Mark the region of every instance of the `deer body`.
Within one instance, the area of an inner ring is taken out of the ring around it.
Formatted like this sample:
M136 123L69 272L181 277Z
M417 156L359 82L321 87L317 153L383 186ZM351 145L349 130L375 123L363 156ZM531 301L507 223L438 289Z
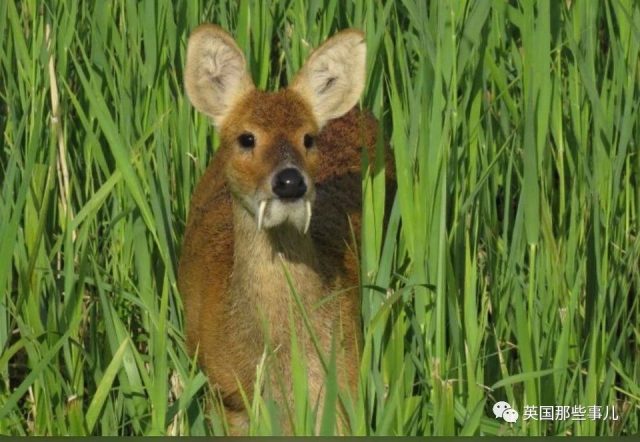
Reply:
M256 90L247 74L243 56L227 32L212 25L202 25L190 36L185 77L186 90L194 106L212 118L221 135L221 146L197 186L192 199L180 262L178 280L185 307L188 345L196 352L212 383L219 389L232 424L244 426L246 417L240 388L250 397L255 383L256 369L267 347L268 384L283 386L270 392L270 396L286 405L291 402L291 333L295 332L306 356L310 398L320 400L325 375L320 356L313 346L311 336L294 301L285 271L299 296L321 350L328 359L332 346L336 347L336 365L339 384L355 392L359 362L360 318L357 249L351 238L360 231L361 190L360 163L362 146L373 152L377 123L373 118L354 109L363 87L365 49L362 35L356 31L342 31L314 52L290 87L271 94Z

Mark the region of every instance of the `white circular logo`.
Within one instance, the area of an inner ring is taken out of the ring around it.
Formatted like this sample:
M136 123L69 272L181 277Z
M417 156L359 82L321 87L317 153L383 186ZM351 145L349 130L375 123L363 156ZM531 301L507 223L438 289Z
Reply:
M501 418L505 421L511 423L515 423L519 417L519 413L511 407L509 403L505 401L500 401L495 403L492 409L494 414L496 418Z

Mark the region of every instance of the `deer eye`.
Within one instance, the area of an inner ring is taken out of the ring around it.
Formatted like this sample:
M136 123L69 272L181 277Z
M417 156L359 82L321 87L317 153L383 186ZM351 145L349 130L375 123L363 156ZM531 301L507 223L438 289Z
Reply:
M304 139L304 144L305 148L309 149L313 147L315 143L315 137L309 134L305 134Z
M251 148L255 147L255 136L252 134L248 132L239 135L238 140L239 144L244 148L250 149Z

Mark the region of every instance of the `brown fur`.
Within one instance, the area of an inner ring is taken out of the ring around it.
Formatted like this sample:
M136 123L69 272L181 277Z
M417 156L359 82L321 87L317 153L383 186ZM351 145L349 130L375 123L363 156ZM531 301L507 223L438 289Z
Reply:
M285 406L291 403L291 343L292 323L305 354L311 400L321 400L325 373L294 300L283 269L288 270L327 362L334 338L338 345L337 369L340 386L355 395L359 364L360 318L358 247L352 240L352 230L359 237L361 216L361 181L360 170L361 148L366 147L371 159L375 150L377 123L373 117L356 109L328 123L318 135L315 147L308 149L303 146L304 134L318 134L318 126L309 105L296 91L287 89L274 93L251 90L238 100L220 126L221 146L197 186L193 195L178 272L179 289L184 299L188 343L191 350L196 351L211 381L220 392L235 433L241 433L247 422L240 387L251 399L258 365L267 347L267 395ZM258 231L254 215L242 204L242 197L270 186L268 177L285 159L306 172L314 185L315 197L309 234L304 234L287 223ZM255 135L256 145L250 150L239 147L238 135L248 130ZM283 426L290 428L284 415Z

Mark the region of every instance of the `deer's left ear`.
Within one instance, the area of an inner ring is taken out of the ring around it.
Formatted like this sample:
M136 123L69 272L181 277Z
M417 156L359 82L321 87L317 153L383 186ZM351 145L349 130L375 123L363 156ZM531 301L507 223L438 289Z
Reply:
M217 26L209 24L203 24L193 31L188 41L185 71L185 86L188 97L195 108L212 118L216 126L220 127L238 100L254 88L253 83L246 69L244 56L230 35L225 31Z
M310 105L319 126L321 127L328 121L343 115L356 105L362 93L365 81L366 49L363 32L353 29L349 29L340 32L329 39L313 52L294 79L290 88L300 94Z

